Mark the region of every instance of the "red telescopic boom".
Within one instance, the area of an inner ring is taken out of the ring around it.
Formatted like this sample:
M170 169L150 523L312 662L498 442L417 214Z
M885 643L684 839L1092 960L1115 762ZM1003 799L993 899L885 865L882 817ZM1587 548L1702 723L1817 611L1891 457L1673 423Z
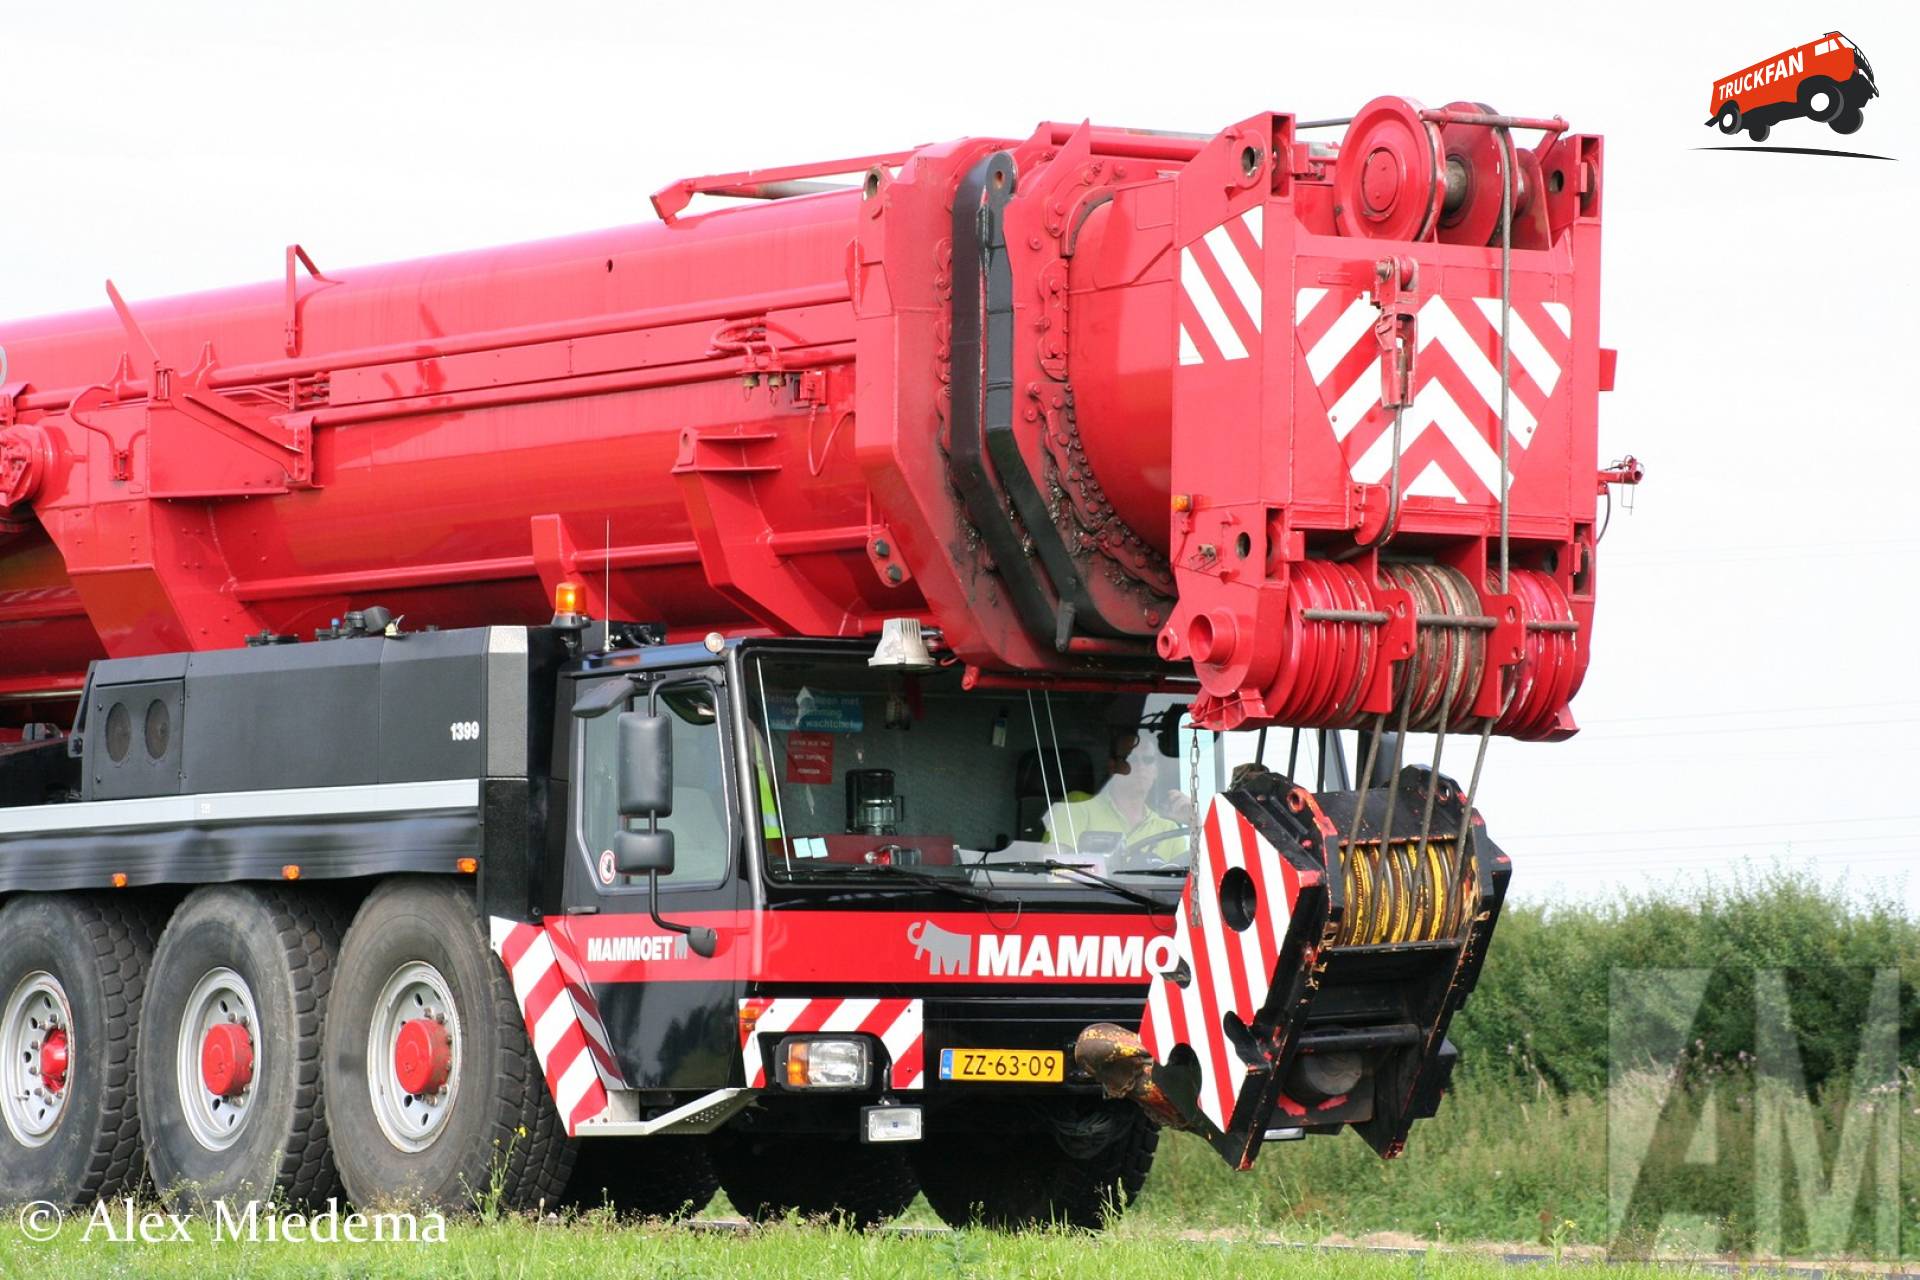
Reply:
M545 621L560 581L583 583L586 613L665 623L669 631L873 635L886 617L917 617L983 680L1199 681L1196 714L1211 725L1367 726L1404 707L1407 729L1480 726L1527 738L1568 734L1593 610L1597 398L1613 368L1598 342L1602 142L1551 120L1381 98L1356 113L1337 147L1296 137L1291 115L1257 114L1208 138L1046 123L1027 139L970 139L903 152L681 181L655 195L659 221L539 243L356 270L290 247L284 276L254 287L155 301L0 326L0 724L63 718L92 658L236 646L263 633L304 634L376 602L417 626ZM700 195L738 197L736 206L689 213Z

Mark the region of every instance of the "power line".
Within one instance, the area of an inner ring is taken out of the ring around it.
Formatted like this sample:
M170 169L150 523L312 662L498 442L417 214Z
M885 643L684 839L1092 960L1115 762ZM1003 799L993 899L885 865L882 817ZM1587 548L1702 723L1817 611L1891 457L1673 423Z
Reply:
M1679 712L1625 717L1608 717L1587 722L1583 727L1589 729L1595 726L1668 720L1693 721L1759 715L1816 713L1834 711L1880 710L1896 707L1920 707L1920 700L1877 700L1872 702L1765 708L1749 708L1740 710Z
M1778 731L1823 731L1831 729L1865 727L1880 725L1920 725L1920 716L1900 716L1793 724L1781 722L1719 727L1703 726L1658 730L1648 730L1625 733L1594 733L1593 738L1600 741L1614 741L1655 737L1707 736Z
M1920 822L1920 813L1882 816L1866 816L1744 823L1718 823L1676 827L1655 827L1577 832L1556 832L1513 834L1503 836L1505 840L1582 838L1629 835L1685 833L1695 831L1753 830L1795 826L1851 824L1870 822Z
M1763 839L1725 842L1696 842L1660 845L1628 845L1617 851L1601 849L1561 850L1538 850L1522 855L1528 859L1590 859L1601 855L1617 852L1631 857L1660 852L1726 849L1777 849L1784 851L1797 847L1875 841L1910 839L1920 842L1920 831L1914 832L1884 832L1850 836L1822 837L1792 837L1775 841ZM1513 841L1496 838L1496 842L1511 853ZM1912 858L1915 850L1908 849L1897 856Z

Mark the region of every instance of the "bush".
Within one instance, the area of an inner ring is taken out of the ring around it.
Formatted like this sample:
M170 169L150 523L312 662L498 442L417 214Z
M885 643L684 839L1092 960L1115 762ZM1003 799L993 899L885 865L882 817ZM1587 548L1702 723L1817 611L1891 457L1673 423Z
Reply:
M1892 903L1849 897L1809 875L1779 873L1708 885L1689 895L1643 895L1604 906L1516 907L1503 915L1476 991L1451 1028L1462 1062L1438 1115L1415 1126L1403 1157L1383 1162L1354 1134L1267 1145L1253 1172L1234 1174L1202 1141L1168 1134L1140 1205L1142 1214L1196 1226L1254 1226L1300 1238L1393 1231L1424 1239L1571 1242L1747 1252L1767 1246L1755 1218L1761 1123L1756 1107L1754 975L1776 969L1786 979L1791 1023L1817 1114L1808 1133L1818 1168L1835 1160L1850 1111L1859 1109L1852 1074L1876 969L1915 973L1920 928ZM1650 967L1708 971L1704 998L1669 1030L1687 1052L1673 1090L1673 1063L1631 1064L1609 1097L1610 975ZM1884 1252L1872 1213L1889 1202L1870 1177L1857 1195L1805 1213L1807 1190L1787 1171L1779 1244L1802 1255L1835 1238L1850 1252ZM1901 984L1899 1128L1896 1252L1920 1247L1920 1102L1911 1065L1920 1042L1920 1015L1909 980ZM1609 1242L1609 1122L1648 1125L1650 1145L1632 1187L1623 1239ZM1685 1238L1666 1238L1668 1215L1698 1223Z
M1782 970L1808 1084L1818 1087L1849 1080L1876 969L1902 969L1901 1057L1909 1062L1920 1045L1920 1006L1914 999L1915 960L1920 960L1920 928L1889 901L1853 899L1809 874L1776 873L1710 884L1689 895L1645 895L1603 906L1514 907L1502 914L1478 987L1454 1023L1452 1037L1473 1069L1542 1075L1563 1093L1603 1090L1608 1080L1610 978L1615 970L1704 969L1712 974L1695 1020L1678 1031L1703 1063L1740 1061L1755 1050L1753 982L1757 971Z

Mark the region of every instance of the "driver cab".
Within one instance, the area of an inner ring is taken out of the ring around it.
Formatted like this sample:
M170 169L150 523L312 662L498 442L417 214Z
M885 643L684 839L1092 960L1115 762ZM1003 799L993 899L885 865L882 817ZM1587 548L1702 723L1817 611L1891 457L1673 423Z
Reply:
M1055 859L1107 873L1129 869L1164 872L1187 861L1193 813L1218 786L1213 734L1196 734L1186 723L1184 702L1172 695L1104 690L967 689L959 666L917 672L870 669L862 656L846 653L800 655L766 650L745 653L749 747L769 877L805 879L880 865L902 865L950 875Z

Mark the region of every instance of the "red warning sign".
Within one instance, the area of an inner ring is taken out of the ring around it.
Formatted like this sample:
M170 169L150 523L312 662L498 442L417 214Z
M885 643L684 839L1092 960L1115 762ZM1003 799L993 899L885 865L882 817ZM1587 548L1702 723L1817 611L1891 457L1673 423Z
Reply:
M834 736L828 733L797 731L787 734L785 748L786 760L785 781L790 784L819 785L831 784L833 780Z

